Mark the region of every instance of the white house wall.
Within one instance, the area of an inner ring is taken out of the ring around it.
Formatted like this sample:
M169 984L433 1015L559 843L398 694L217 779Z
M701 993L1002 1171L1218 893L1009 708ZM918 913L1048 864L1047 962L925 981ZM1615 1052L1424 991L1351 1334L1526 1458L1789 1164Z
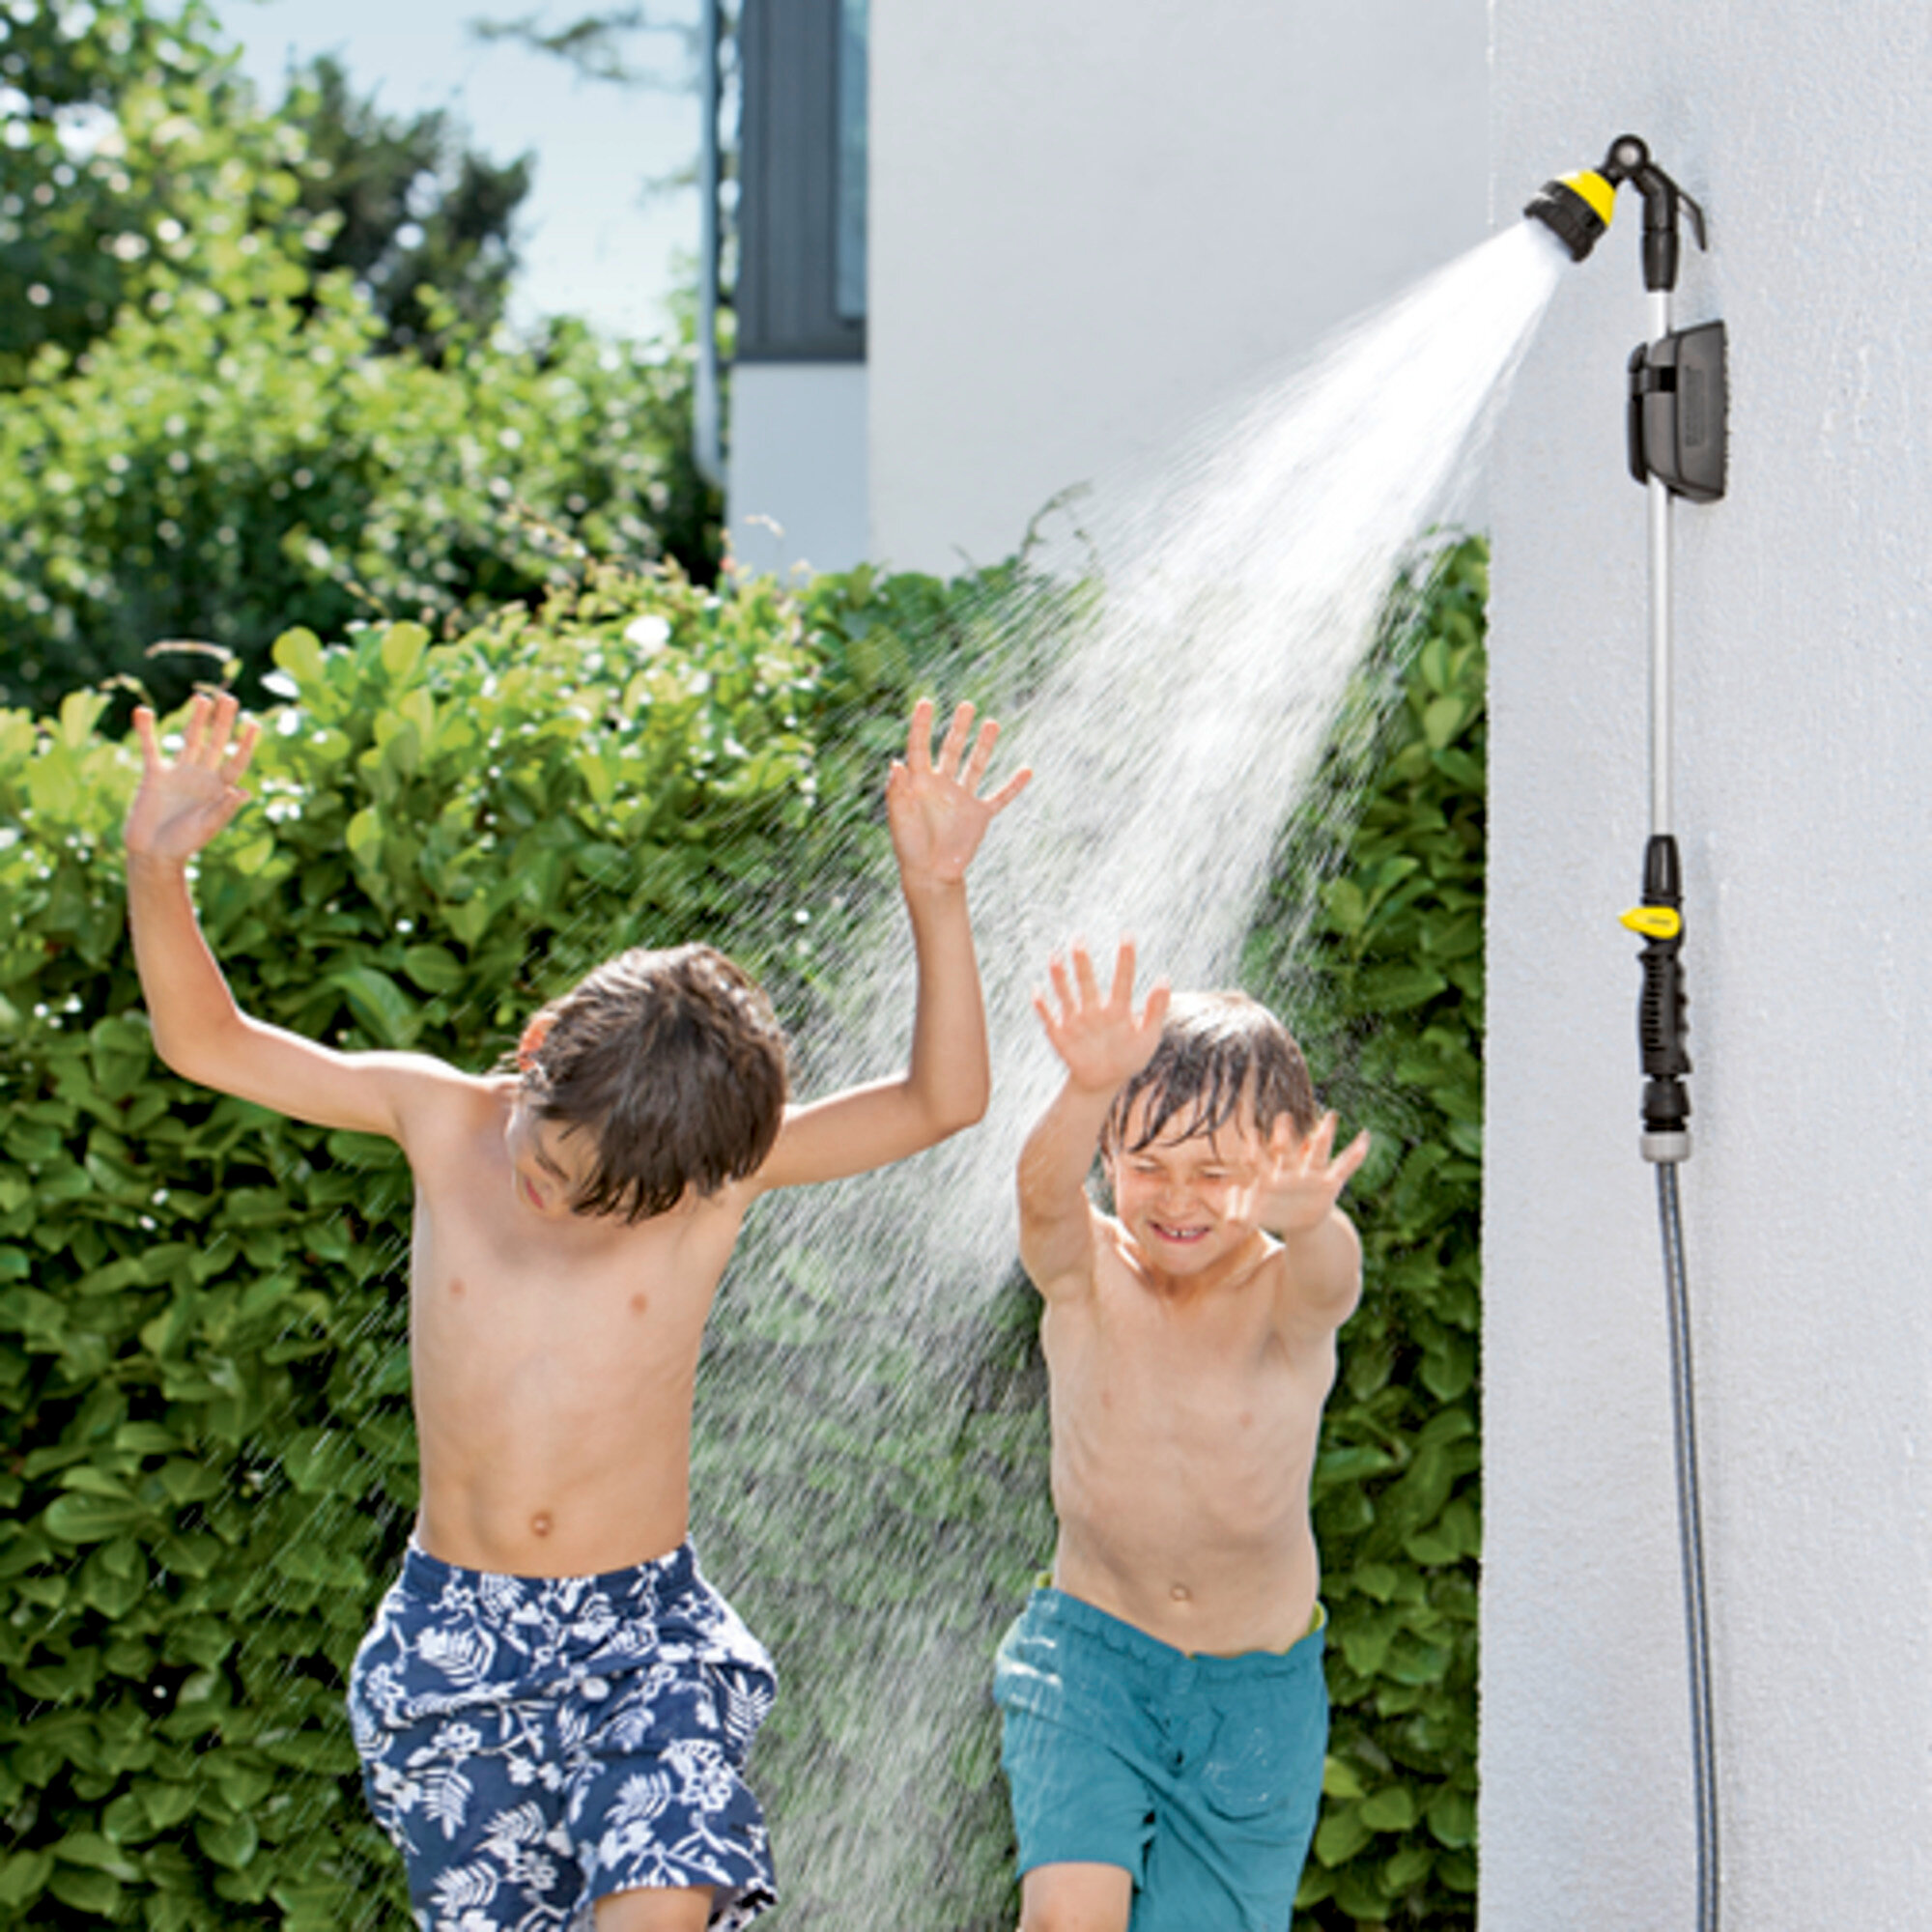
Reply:
M1473 243L1485 233L1485 0L872 0L869 317L872 538L881 561L947 573L1011 553L1038 509L1057 493L1160 450L1200 415L1311 346L1328 328Z
M1731 495L1678 511L1678 825L1686 869L1695 1151L1683 1175L1705 1488L1727 1928L1932 1927L1932 1143L1927 1099L1932 946L1926 825L1932 772L1932 14L1918 0L1768 0L1762 5L1494 0L1492 155L1498 219L1550 175L1596 162L1614 134L1634 130L1710 212L1713 253L1687 254L1679 324L1723 316L1731 330ZM1652 1177L1636 1156L1635 943L1615 922L1637 895L1646 823L1644 497L1623 472L1623 363L1645 328L1635 196L1625 189L1612 232L1560 292L1503 424L1490 478L1493 545L1481 1924L1484 1932L1648 1932L1693 1923L1689 1741L1669 1430L1666 1326Z
M870 552L867 438L867 369L864 363L763 361L740 364L732 371L727 489L730 545L734 560L747 571L780 574L844 570L866 560Z

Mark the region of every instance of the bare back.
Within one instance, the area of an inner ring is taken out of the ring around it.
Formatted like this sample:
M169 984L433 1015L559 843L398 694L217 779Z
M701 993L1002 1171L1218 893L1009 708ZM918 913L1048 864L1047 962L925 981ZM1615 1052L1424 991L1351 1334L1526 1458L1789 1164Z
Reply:
M1319 1564L1308 1515L1308 1492L1323 1403L1335 1378L1336 1352L1332 1326L1298 1331L1278 1320L1287 1285L1285 1250L1260 1233L1248 1266L1200 1293L1161 1284L1146 1269L1118 1222L1094 1212L1089 1292L1048 1298L1040 1330L1051 1380L1054 1499L1061 1526L1054 1577L1058 1586L1183 1650L1226 1654L1289 1647L1311 1624L1319 1587Z
M585 1575L628 1566L675 1548L687 1536L690 1424L695 1376L704 1323L750 1198L736 1187L633 1225L613 1216L533 1216L519 1200L503 1137L515 1082L444 1072L412 1112L406 1143L416 1189L411 1280L411 1358L423 1487L418 1535L431 1555L467 1567L526 1575Z

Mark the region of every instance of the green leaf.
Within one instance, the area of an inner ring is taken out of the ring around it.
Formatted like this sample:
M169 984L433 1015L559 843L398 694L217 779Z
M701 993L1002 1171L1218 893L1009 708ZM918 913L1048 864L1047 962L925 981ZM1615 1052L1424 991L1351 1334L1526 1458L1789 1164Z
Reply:
M343 991L355 1017L380 1046L400 1049L413 1044L420 1021L415 1006L388 975L372 965L359 964L339 969L328 977L328 983Z
M460 962L445 947L432 945L419 945L409 948L404 954L404 968L417 986L432 994L444 994L455 991L464 983L465 974Z
M0 1904L19 1909L31 1904L44 1888L54 1869L54 1860L51 1853L43 1851L18 1851L0 1859Z
M1440 752L1456 738L1469 718L1471 708L1461 696L1445 696L1435 699L1427 706L1423 718L1424 740L1434 752Z
M123 1899L122 1886L115 1877L107 1873L56 1864L46 1889L61 1902L98 1918L118 1918Z
M381 821L374 808L364 807L354 813L347 826L345 841L351 854L358 861L366 865L375 865L380 856L383 839Z
M259 1832L252 1816L245 1813L229 1819L198 1817L195 1823L195 1837L202 1850L216 1863L230 1870L242 1870L254 1860L260 1844Z
M1465 1849L1475 1844L1476 1809L1472 1795L1458 1788L1441 1791L1430 1801L1425 1811L1430 1831L1439 1843L1453 1849Z
M296 679L297 683L306 690L319 685L324 679L324 663L322 645L314 633L305 627L297 626L283 632L272 641L271 654L274 663Z
M82 1600L110 1619L124 1618L140 1600L148 1585L147 1568L137 1546L129 1542L115 1542L96 1550L82 1567L79 1578ZM131 1552L132 1562L126 1561L119 1552Z
M406 683L418 665L430 640L430 634L421 624L398 620L387 625L383 635L380 650L384 667L397 686Z
M70 1492L55 1499L48 1507L43 1519L49 1533L65 1542L76 1545L101 1541L140 1530L153 1520L149 1507L133 1499L116 1500L110 1497Z
M170 1831L192 1814L199 1801L200 1793L198 1785L186 1782L142 1781L133 1786L133 1792L154 1830Z
M57 1860L69 1864L105 1873L124 1882L132 1882L140 1877L138 1869L128 1861L122 1850L101 1833L91 1832L69 1833L51 1848Z
M1383 1787L1365 1800L1359 1807L1362 1823L1378 1832L1400 1832L1409 1830L1417 1820L1417 1809L1413 1796L1407 1788L1398 1785Z
M1403 1012L1426 1004L1446 990L1448 981L1438 973L1418 963L1381 967L1359 975L1350 993L1350 1010L1387 1014Z
M1345 1804L1330 1807L1316 1831L1313 1846L1316 1857L1331 1870L1348 1864L1372 1841L1373 1831L1363 1818L1358 1804Z

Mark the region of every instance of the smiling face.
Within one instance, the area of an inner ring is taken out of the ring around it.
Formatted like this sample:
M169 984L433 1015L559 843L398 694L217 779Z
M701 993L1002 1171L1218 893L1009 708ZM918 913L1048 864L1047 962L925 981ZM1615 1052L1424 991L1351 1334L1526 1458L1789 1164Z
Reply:
M1104 1165L1114 1195L1116 1215L1149 1263L1164 1276L1196 1280L1245 1260L1257 1237L1259 1192L1267 1151L1245 1107L1214 1132L1164 1136L1138 1147L1146 1101L1142 1098L1128 1115L1122 1146L1110 1152Z
M520 1094L513 1101L503 1136L511 1166L513 1187L521 1207L547 1218L559 1218L574 1213L595 1163L595 1151L584 1133L568 1125L544 1119L526 1097Z

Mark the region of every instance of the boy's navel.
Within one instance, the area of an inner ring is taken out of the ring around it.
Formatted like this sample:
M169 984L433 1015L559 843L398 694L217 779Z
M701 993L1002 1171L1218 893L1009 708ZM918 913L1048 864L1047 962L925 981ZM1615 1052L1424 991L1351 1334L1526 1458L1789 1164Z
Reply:
M643 1292L637 1292L630 1298L630 1308L634 1314L641 1315L646 1312L648 1305L648 1297Z
M1181 1583L1175 1583L1171 1588L1170 1594L1172 1599L1177 1602L1186 1602L1191 1600L1191 1593L1188 1587Z
M466 1291L466 1287L461 1277L452 1277L449 1286L449 1291L452 1297L459 1298L463 1296Z
M533 1534L539 1537L548 1537L553 1527L553 1519L548 1513L538 1512L532 1517L530 1526Z

